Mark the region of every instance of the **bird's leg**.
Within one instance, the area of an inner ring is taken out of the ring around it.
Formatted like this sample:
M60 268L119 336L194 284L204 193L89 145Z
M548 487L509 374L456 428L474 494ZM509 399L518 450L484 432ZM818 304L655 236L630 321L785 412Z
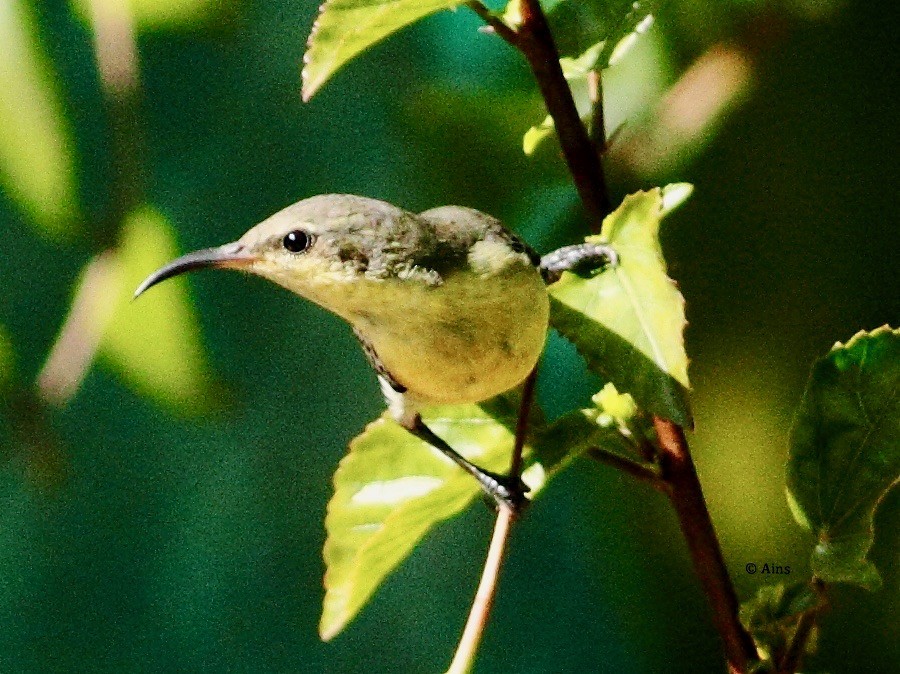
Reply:
M559 279L563 272L580 269L596 269L607 265L616 266L618 262L618 254L610 247L602 244L582 243L563 247L549 253L541 258L540 269L542 275L547 283L552 283Z
M518 513L528 501L525 494L529 488L519 478L511 476L503 476L485 470L470 462L457 452L425 425L419 414L416 414L403 425L409 432L438 450L448 457L461 468L475 478L482 490L494 500L498 506L506 506Z

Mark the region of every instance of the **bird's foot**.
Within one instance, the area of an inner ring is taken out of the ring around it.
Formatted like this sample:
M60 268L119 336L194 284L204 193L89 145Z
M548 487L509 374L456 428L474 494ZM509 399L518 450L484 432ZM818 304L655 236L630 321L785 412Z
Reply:
M564 271L593 270L609 266L617 266L619 262L619 256L613 248L605 244L583 243L563 247L549 253L542 258L540 264L541 273L547 283L558 281Z
M526 494L531 489L518 477L497 474L487 471L482 471L483 477L479 480L487 496L491 498L497 508L507 507L516 515L520 514L530 502Z

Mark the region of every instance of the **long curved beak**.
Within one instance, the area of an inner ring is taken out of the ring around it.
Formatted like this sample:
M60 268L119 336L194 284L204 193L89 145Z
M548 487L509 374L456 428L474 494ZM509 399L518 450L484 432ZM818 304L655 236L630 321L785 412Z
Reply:
M178 258L157 270L145 279L136 290L134 294L135 299L151 287L165 280L187 272L207 268L239 267L247 266L258 258L244 249L244 245L234 242L222 246L195 251Z

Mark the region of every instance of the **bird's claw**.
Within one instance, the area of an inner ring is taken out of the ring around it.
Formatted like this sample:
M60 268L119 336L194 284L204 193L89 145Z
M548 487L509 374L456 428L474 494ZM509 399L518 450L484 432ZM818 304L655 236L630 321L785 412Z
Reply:
M497 508L507 507L516 515L520 514L530 502L526 495L530 488L518 476L502 475L484 471L485 478L484 484L487 493L492 499Z

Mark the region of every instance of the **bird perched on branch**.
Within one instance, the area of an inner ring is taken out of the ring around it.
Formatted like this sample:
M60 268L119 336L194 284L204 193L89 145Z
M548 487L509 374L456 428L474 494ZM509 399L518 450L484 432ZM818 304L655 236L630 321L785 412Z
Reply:
M516 509L524 503L525 488L518 477L493 474L469 462L424 424L419 410L430 405L477 403L514 388L526 378L538 362L548 330L549 301L544 282L583 262L608 260L610 252L601 246L571 246L541 258L493 217L469 208L446 205L416 215L379 200L349 195L319 195L291 205L254 227L234 243L190 253L156 270L136 290L135 297L165 279L199 268L235 268L262 276L338 315L350 324L376 373L392 417L403 427L444 454L472 476L496 502Z

